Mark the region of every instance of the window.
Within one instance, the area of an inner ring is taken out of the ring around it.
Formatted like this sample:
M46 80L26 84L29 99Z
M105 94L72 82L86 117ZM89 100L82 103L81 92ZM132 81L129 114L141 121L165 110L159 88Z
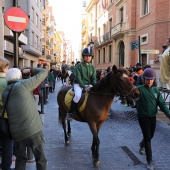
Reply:
M140 36L141 44L141 45L148 44L148 33L146 34L144 34Z
M42 21L40 19L40 31L42 28Z
M32 38L31 37L32 40L32 46L34 46L34 33L33 31L31 36Z
M38 14L36 14L35 21L36 26L38 26Z
M45 38L45 31L42 31L42 38Z
M98 8L98 16L102 15L101 14L101 5L99 3Z
M39 48L37 49L41 50L42 42L40 38L40 41Z
M38 36L36 36L35 45L36 48L38 48Z
M141 16L145 15L149 13L149 0L141 0Z
M112 60L112 45L109 45L109 56L108 61L111 62Z
M123 10L124 12L123 8L123 6L120 10L120 22L123 22Z
M111 32L112 24L112 19L113 18L109 19L109 29Z
M38 0L35 0L36 3L38 3Z
M42 46L42 55L45 55L45 48L46 47Z
M31 18L33 22L34 20L34 8L32 6L31 13Z
M98 36L100 39L100 28L98 28Z
M107 25L103 24L103 36L105 34L105 30L106 26Z
M105 48L103 48L103 63L105 63Z
M86 1L83 1L82 3L82 7L86 7Z
M100 50L98 50L98 64L100 64Z
M93 14L91 13L90 17L92 17L90 19L92 23L93 21Z
M109 0L109 5L111 5L113 1L114 0Z

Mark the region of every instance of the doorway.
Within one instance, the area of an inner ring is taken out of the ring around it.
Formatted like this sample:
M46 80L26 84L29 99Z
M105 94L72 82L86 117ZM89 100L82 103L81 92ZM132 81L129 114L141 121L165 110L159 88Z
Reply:
M119 44L119 67L122 66L124 66L124 50L125 48L124 43L122 40Z

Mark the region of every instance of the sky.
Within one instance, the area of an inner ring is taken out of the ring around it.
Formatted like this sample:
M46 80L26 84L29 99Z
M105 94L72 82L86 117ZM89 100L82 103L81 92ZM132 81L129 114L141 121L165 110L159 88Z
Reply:
M49 5L53 7L53 14L55 18L56 24L57 24L56 29L65 33L65 38L71 40L73 48L74 54L75 52L75 57L77 58L79 54L78 53L80 47L81 39L81 26L82 16L81 12L82 8L82 1L80 0L49 0Z

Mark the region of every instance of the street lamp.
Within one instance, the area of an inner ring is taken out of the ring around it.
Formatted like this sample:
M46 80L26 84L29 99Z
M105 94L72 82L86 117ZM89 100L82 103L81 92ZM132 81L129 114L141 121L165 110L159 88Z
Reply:
M88 45L90 46L90 50L92 54L92 57L94 57L94 54L93 50L94 46L94 42L91 38L91 40Z
M91 48L95 47L94 46L94 42L91 38L90 44L89 42Z

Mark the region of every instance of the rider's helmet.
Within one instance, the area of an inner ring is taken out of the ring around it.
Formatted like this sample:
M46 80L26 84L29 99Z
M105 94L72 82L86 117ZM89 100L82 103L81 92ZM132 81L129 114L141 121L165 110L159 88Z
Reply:
M92 56L92 59L94 55L93 54L92 48L91 47L87 47L83 49L82 54L83 59L85 55L86 56Z
M144 71L143 76L145 79L155 79L156 77L156 73L154 69L150 68L146 68Z

